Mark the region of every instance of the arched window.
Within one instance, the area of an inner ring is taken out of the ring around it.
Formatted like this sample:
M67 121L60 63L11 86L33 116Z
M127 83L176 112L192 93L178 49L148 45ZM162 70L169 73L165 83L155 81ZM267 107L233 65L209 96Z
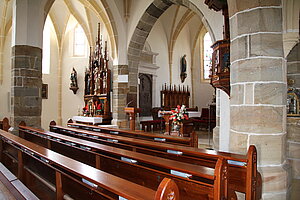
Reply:
M86 49L85 40L86 40L84 31L80 25L78 23L74 29L74 38L73 55L76 56L85 56Z
M211 48L212 42L211 38L208 32L207 31L203 38L203 60L202 77L200 77L204 80L208 80L209 78L211 64L212 56L213 49Z

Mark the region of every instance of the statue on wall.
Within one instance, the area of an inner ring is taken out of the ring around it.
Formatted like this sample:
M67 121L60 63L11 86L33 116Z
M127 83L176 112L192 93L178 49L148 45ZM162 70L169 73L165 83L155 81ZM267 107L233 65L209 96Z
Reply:
M89 95L90 93L90 86L91 82L90 84L91 80L90 72L89 68L86 68L85 77L85 95Z
M77 73L75 69L74 70L74 66L73 69L71 73L70 79L71 81L70 86L70 90L72 90L75 95L76 93L79 88L78 89L77 77Z
M183 83L185 79L187 76L187 75L186 71L187 67L186 55L184 55L181 59L181 64L180 68L181 72L180 74L181 82Z

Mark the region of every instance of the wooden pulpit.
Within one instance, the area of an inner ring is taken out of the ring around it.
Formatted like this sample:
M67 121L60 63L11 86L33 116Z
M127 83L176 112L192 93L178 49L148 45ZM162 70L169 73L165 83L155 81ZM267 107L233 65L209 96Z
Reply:
M141 109L140 108L130 107L125 107L125 113L129 114L130 122L130 130L135 130L135 124L136 114L141 112Z

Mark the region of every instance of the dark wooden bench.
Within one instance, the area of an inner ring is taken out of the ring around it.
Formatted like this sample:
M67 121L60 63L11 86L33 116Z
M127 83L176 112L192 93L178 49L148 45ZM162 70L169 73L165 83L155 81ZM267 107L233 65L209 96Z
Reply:
M84 140L50 132L42 131L34 128L23 126L19 126L19 132L21 137L34 142L45 147L47 147L67 156L95 167L106 172L148 187L154 190L159 184L161 179L168 178L174 180L179 189L180 199L194 199L198 198L207 199L227 199L227 194L224 193L227 191L227 180L223 178L227 176L227 164L225 159L220 159L216 164L215 169L191 164L184 163L168 159L161 158L121 149L111 147Z
M121 199L119 198L133 199L166 200L168 196L178 200L179 193L176 184L171 179L164 179L161 183L156 191L109 174L97 169L67 157L23 139L7 132L0 130L0 156L1 162L34 192L40 199L56 199L61 200L65 198L70 199Z
M250 145L246 155L235 154L210 150L175 145L142 140L133 138L126 138L119 136L110 136L90 131L52 125L50 127L51 131L76 137L116 147L165 158L167 158L179 161L193 164L197 164L214 168L218 158L222 157L229 161L229 192L231 193L234 191L245 193L247 200L254 199L260 199L262 186L260 173L257 170L257 154L255 146Z
M10 127L8 118L5 117L5 119L4 117L2 121L0 121L0 129L5 130L3 131L8 131L8 130Z
M70 119L67 124L68 128L69 127L93 131L106 134L115 135L133 138L137 138L139 139L158 142L165 143L182 145L187 146L198 147L198 137L196 133L194 131L191 136L192 137L183 137L173 136L161 134L147 132L139 131L135 131L118 129L114 128L102 127L91 125L73 123ZM54 126L56 125L55 121L51 121L50 124L50 131L52 125Z
M165 123L163 119L159 119L161 120L150 120L140 121L141 127L142 125L142 130L145 131L150 132L162 130L164 129L164 125Z

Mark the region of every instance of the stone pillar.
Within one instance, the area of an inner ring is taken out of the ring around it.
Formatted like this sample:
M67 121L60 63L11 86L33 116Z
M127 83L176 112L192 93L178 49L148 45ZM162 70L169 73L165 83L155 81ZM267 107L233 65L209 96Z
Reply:
M41 123L41 94L40 94L42 83L41 60L42 62L42 49L35 47L24 45L17 45L12 48L12 96L11 100L12 108L11 122L13 127L17 127L21 121L25 121L28 126L40 127Z
M287 193L287 180L288 174L285 169L286 165L286 74L285 62L283 56L282 27L282 11L281 0L263 0L259 1L237 0L229 0L230 29L231 41L231 72L230 133L230 142L229 147L230 151L245 154L250 144L254 144L258 152L258 168L262 175L263 181L263 199L286 199Z
M300 183L300 118L295 116L288 116L287 121L287 159L291 165L292 184L291 185L291 199L295 199L299 198L300 193L299 189ZM287 77L289 86L300 91L300 43L298 42L291 50L287 57Z
M11 124L15 129L15 133L17 133L17 128L20 121L25 121L27 125L35 127L41 127L41 111L42 105L41 98L42 76L42 42L43 26L45 18L44 13L44 8L45 0L14 0L13 5L13 14L12 21L13 19L12 34L12 69L11 108L12 106Z
M129 89L128 88L128 65L114 65L113 68L113 92L112 96L113 114L113 118L112 123L118 125L120 129L121 128L127 128L129 124L124 109L127 104L127 94Z

